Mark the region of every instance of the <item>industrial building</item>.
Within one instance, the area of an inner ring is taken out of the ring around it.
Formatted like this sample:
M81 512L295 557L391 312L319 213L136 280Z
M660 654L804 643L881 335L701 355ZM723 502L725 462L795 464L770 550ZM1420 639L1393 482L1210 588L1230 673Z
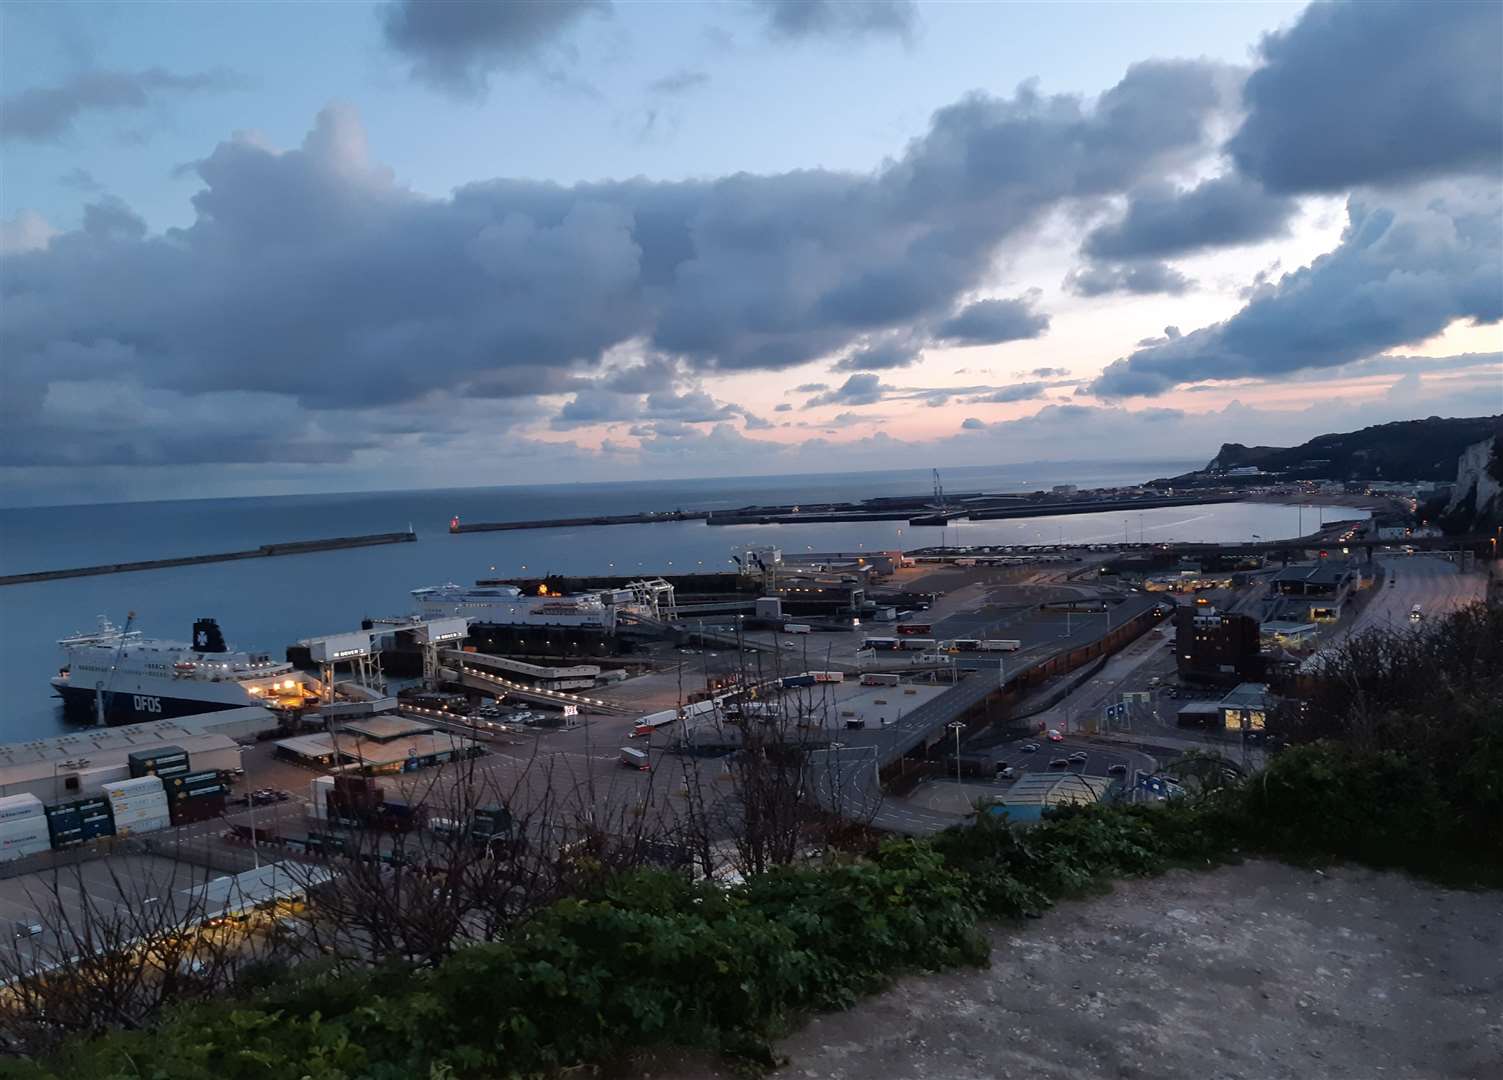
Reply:
M1105 777L1084 775L1077 773L1029 773L1020 776L1003 795L998 796L989 813L1006 816L1010 822L1038 822L1046 810L1058 806L1078 804L1092 804L1104 801L1116 781Z
M1176 609L1175 617L1177 670L1180 677L1186 681L1230 684L1262 678L1265 670L1265 659L1262 654L1259 622L1250 615L1218 612L1212 607L1181 606Z
M1304 621L1331 622L1339 620L1343 604L1359 578L1357 571L1342 563L1321 563L1292 565L1281 570L1271 581L1271 589L1281 601L1280 610L1283 615Z
M1232 733L1244 732L1259 734L1265 730L1268 717L1275 704L1275 700L1264 683L1248 682L1237 685L1218 701L1190 701L1177 710L1177 726Z
M275 744L278 756L313 768L351 772L372 776L408 772L444 763L481 752L478 742L468 737L436 730L433 724L393 715L382 715L345 722L336 730L282 739Z
M29 793L50 804L98 791L103 785L131 777L130 756L169 746L186 752L196 770L235 771L241 768L239 737L277 727L276 717L265 708L248 707L189 717L85 730L51 738L0 746L0 796Z

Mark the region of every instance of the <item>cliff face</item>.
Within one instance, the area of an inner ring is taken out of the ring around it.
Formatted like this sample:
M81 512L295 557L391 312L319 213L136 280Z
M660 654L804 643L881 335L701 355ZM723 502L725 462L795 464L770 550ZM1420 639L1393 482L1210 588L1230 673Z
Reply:
M1468 512L1478 525L1503 518L1503 487L1499 474L1503 472L1500 457L1503 453L1503 435L1468 445L1460 456L1451 498L1445 513Z

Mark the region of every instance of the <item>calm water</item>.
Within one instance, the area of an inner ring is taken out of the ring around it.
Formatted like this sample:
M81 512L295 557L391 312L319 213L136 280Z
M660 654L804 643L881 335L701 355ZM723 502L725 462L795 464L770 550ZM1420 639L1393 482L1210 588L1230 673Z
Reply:
M287 644L302 637L354 628L362 617L405 613L413 587L492 575L677 571L726 566L732 549L746 543L777 543L788 551L911 548L940 543L1092 542L1124 537L1211 541L1298 535L1301 515L1295 507L1237 504L1149 511L951 525L946 531L897 523L710 527L701 522L450 535L446 525L453 514L471 521L510 520L676 508L698 509L926 492L931 485L927 470L901 472L205 500L0 510L0 572L15 572L250 548L267 542L414 529L418 543L0 587L0 676L7 691L0 709L0 742L39 737L62 729L47 680L62 660L55 640L91 626L100 612L120 622L132 610L144 634L185 640L195 617L216 616L233 645L280 654ZM1066 465L944 470L947 491L1030 490L1066 482L1092 487L1135 483L1198 466L1190 461L1124 465ZM1306 506L1303 521L1307 530L1322 512ZM1326 509L1325 516L1357 516L1358 511Z

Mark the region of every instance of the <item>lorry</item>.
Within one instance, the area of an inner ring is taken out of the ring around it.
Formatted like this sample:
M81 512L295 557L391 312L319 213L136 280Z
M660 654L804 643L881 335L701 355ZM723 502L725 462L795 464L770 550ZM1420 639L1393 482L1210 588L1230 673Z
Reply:
M619 752L619 762L621 766L635 769L641 771L650 770L650 761L649 756L646 752L630 747L620 747Z
M807 624L787 623L784 627L784 632L790 634L805 635L812 632L812 627Z
M1021 648L1021 641L1016 639L985 639L980 644L981 651L1000 651L1007 652L1016 651Z

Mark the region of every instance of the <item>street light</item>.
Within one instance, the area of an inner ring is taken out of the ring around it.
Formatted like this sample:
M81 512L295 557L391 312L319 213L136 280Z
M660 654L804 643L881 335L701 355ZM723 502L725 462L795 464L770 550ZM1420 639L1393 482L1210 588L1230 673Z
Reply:
M960 746L961 732L965 729L965 724L958 720L950 722L947 726L955 733L957 784L963 786L961 771Z

